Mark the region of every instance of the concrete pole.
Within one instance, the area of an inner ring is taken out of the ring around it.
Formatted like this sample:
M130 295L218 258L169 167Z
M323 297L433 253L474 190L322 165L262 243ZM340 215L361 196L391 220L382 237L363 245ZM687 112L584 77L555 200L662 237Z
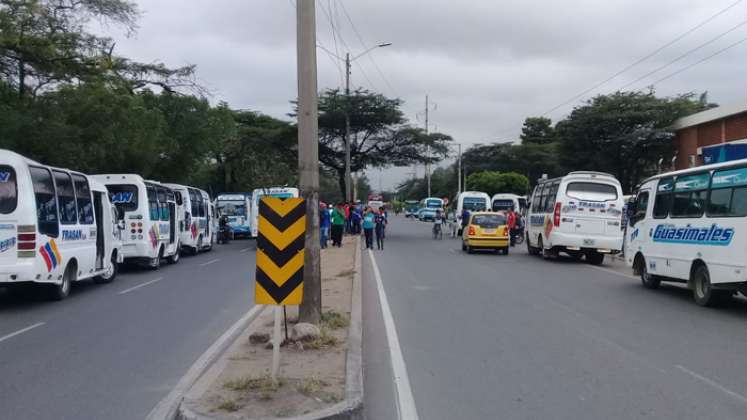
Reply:
M430 163L426 163L425 168L426 172L427 186L427 196L431 198L431 178ZM429 110L428 97L426 94L425 101L425 133L428 137L429 129ZM430 149L428 145L426 148L426 158L429 158L430 154Z
M298 142L299 186L301 197L306 200L306 220L304 274L304 296L299 312L299 321L319 324L321 317L320 231L319 226L319 201L318 118L315 6L315 0L297 0L297 55L298 99Z
M351 147L350 143L351 139L350 132L350 77L351 65L350 54L346 52L345 63L346 74L345 81L345 93L346 97L345 112L345 136L344 140L345 154L345 201L350 202L353 198L351 194Z
M462 169L462 159L461 148L461 144L457 144L458 148L458 158L457 162L458 166L457 172L458 184L458 196L462 191L462 179L461 175Z

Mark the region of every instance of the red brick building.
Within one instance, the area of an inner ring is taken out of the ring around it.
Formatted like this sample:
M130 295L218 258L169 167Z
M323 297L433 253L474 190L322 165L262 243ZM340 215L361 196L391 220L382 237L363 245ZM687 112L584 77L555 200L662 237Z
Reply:
M725 105L675 120L672 128L675 132L674 144L676 152L675 169L683 169L704 164L747 157L747 103Z

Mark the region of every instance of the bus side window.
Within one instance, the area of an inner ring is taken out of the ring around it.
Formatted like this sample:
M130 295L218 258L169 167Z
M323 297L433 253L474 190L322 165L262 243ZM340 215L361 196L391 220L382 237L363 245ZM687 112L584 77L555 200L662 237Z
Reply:
M707 206L707 215L710 217L742 217L747 216L747 181L745 181L745 175L747 175L747 168L732 169L714 172L712 179L710 193Z
M163 187L158 187L157 190L158 205L159 211L160 221L169 221L169 212L167 200L167 192Z
M191 204L191 213L192 217L199 217L199 205L197 197L198 196L193 189L191 189L188 191Z
M147 192L149 207L149 213L151 221L159 221L159 210L156 189L151 185L147 185Z
M77 209L75 195L72 182L69 173L53 170L56 185L60 219L60 224L74 224L78 223Z
M548 193L544 211L547 213L551 213L553 212L559 186L559 183L553 183L550 187Z
M94 224L94 219L93 206L90 189L86 178L74 173L73 178L75 190L75 194L77 202L79 221L80 224Z
M59 236L59 231L57 205L54 183L50 171L44 168L31 166L29 167L35 198L39 233L55 238Z
M658 184L655 199L653 211L653 217L659 219L666 218L670 210L672 202L672 192L674 188L674 178L670 177L661 179Z

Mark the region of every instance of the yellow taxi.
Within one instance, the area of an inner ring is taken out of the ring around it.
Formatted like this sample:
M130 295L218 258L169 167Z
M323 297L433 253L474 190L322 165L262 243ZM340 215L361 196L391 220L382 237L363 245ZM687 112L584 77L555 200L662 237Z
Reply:
M468 225L463 229L462 238L462 250L471 253L475 250L487 249L501 251L507 255L509 252L509 230L507 224L507 216L502 212L473 212L470 216Z

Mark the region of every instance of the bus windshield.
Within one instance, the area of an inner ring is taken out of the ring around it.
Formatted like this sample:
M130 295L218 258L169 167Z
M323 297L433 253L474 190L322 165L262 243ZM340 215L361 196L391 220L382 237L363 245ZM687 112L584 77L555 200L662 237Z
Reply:
M217 206L220 211L221 215L232 216L237 216L246 217L246 207L245 203L237 201L219 201Z
M136 185L126 184L121 184L117 185L107 185L107 188L111 202L124 211L135 211L138 207L138 189Z
M479 211L486 210L486 204L484 198L474 197L463 197L462 208L471 211Z
M498 199L493 201L493 206L492 206L494 211L506 210L513 209L514 207L514 201L509 199Z
M441 200L435 199L430 199L426 201L426 207L431 208L440 208L443 206L443 202Z
M614 200L618 197L616 187L612 185L592 182L571 182L567 187L567 196L573 198L580 200L593 201L603 201Z

